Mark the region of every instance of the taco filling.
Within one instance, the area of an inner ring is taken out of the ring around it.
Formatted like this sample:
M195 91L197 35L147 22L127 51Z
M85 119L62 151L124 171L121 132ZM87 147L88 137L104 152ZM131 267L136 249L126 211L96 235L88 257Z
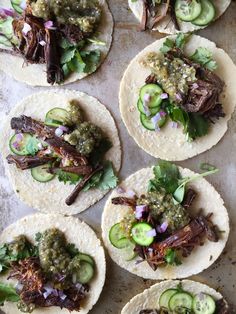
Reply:
M202 292L195 294L192 293L183 289L181 283L175 288L168 289L163 291L158 301L158 309L147 309L141 310L138 314L169 314L173 313L198 314L230 314L229 306L225 299L222 298L218 300L216 300L210 295Z
M104 191L113 188L117 185L118 180L114 172L112 162L105 159L105 154L113 145L100 128L87 120L79 104L76 100L71 100L68 105L68 109L56 108L51 109L46 115L44 122L24 115L17 117L11 118L11 128L16 132L9 140L9 147L14 154L7 155L7 160L9 164L15 164L17 168L23 171L30 169L33 179L41 183L46 183L56 178L62 182L76 185L74 189L65 201L68 206L73 204L80 192L85 192L93 188L97 188Z
M7 48L1 51L21 56L26 63L35 64L46 64L47 81L49 84L62 83L72 72L83 73L91 73L95 71L101 59L101 52L99 49L91 50L90 44L105 45L105 43L96 39L96 33L101 22L102 14L102 9L98 0L67 0L62 1L54 0L50 1L44 0L29 0L25 1L17 0L12 0L11 2L13 9L6 9L0 8L0 44ZM8 47L12 47L11 51Z
M180 32L174 40L167 38L159 52L150 52L143 58L141 62L144 67L150 69L151 73L145 80L146 84L140 90L138 102L137 106L140 113L140 119L143 127L151 131L159 132L163 126L165 126L168 119L171 120L171 126L173 130L181 125L188 141L192 141L199 137L205 136L216 121L222 117L225 117L224 109L220 101L220 97L223 91L224 83L221 79L214 71L217 67L216 61L213 60L211 52L207 48L199 47L190 57L184 52L184 48L190 35L184 35Z
M187 185L188 183L204 176L217 172L218 169L212 169L204 173L184 178L181 177L177 166L166 161L160 161L158 165L153 168L154 178L149 181L147 193L138 196L133 192L131 197L124 197L120 196L112 199L112 204L117 205L128 206L130 209L127 215L125 215L121 221L112 226L109 232L109 239L112 245L118 249L123 250L125 260L129 261L139 256L140 258L137 263L146 261L154 271L159 267L170 265L178 265L182 264L182 258L189 256L196 246L203 245L206 239L213 242L218 242L220 236L218 228L211 222L212 213L204 214L200 208L198 214L192 215L191 207L198 193Z
M206 26L212 22L215 17L216 11L214 3L210 0L132 0L134 3L138 1L143 2L143 10L140 28L144 31L147 29L153 29L168 15L170 19L174 25L176 30L180 30L180 22L185 22L190 23L197 26Z
M83 307L83 303L89 293L90 288L89 284L94 277L96 269L95 263L92 257L79 251L73 243L68 243L65 234L57 228L46 229L43 233L35 233L35 245L24 235L18 235L12 242L2 244L0 248L1 254L0 260L1 266L1 275L7 274L7 279L9 280L9 284L5 281L0 283L1 297L1 306L6 301L13 302L17 302L17 308L24 313L30 313L39 308L56 306L60 308L64 308L70 311L79 311Z

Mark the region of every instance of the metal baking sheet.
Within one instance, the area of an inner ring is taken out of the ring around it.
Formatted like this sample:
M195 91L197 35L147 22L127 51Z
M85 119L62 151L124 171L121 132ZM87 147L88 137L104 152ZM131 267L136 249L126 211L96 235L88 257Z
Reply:
M162 37L159 33L143 33L137 32L137 22L128 8L127 0L110 0L109 4L115 20L115 24L113 44L109 55L101 68L94 74L82 81L61 88L66 88L80 90L98 98L102 103L108 107L115 119L119 130L123 151L123 163L120 177L124 178L141 168L152 165L157 161L141 150L129 136L120 117L118 102L118 95L119 83L123 73L131 59L142 49L153 41ZM221 141L209 151L189 160L179 163L179 165L198 171L200 162L210 162L220 168L220 173L207 178L221 194L229 211L231 227L230 237L224 253L214 265L195 278L221 290L225 296L236 307L235 291L236 279L236 211L235 207L236 199L235 186L236 170L236 113L229 123L229 130ZM90 314L106 314L111 313L118 314L130 298L152 285L154 281L141 279L116 266L107 255L107 280L101 296L98 302ZM231 6L223 16L208 28L199 32L199 34L213 41L227 52L236 64L236 2L232 2ZM15 195L5 175L2 161L0 158L0 231L8 225L21 217L35 212L35 210L26 206ZM15 104L24 97L46 88L34 88L15 81L5 74L0 73L0 128L3 118ZM107 196L101 201L78 216L92 226L100 237L100 227L101 215Z

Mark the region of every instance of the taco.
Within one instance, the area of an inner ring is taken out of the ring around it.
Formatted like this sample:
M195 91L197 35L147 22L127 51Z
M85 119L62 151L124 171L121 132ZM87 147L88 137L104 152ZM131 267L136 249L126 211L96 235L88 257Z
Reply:
M210 266L217 259L224 249L229 233L229 218L220 196L210 184L201 177L217 172L216 168L200 174L196 174L189 170L178 167L166 161L160 161L154 168L145 168L133 174L120 184L120 187L113 191L106 204L102 218L102 232L104 243L112 259L121 267L132 273L144 278L157 280L183 278L199 273Z
M26 98L11 111L10 115L6 118L1 136L1 151L7 173L15 191L22 201L32 207L47 213L60 213L71 215L78 213L86 209L102 198L109 190L117 185L118 179L116 174L119 170L121 161L121 151L117 128L113 119L108 110L96 99L81 92L60 90L56 91L38 93Z
M140 29L144 31L147 29L160 31L161 33L174 34L180 31L185 33L188 32L192 32L206 27L222 15L227 9L231 2L230 0L217 0L213 1L209 0L193 0L189 1L185 0L169 0L165 1L147 0L128 0L129 6L133 13L140 23Z
M0 264L1 264L0 274L1 308L6 314L27 313L59 313L88 313L97 301L104 285L106 268L104 251L99 240L94 232L88 225L76 218L64 217L61 215L53 215L35 214L21 219L6 228L0 236L1 250Z
M205 151L218 143L227 130L227 123L233 113L235 106L236 91L233 85L233 79L236 75L236 67L228 55L221 49L217 48L213 42L199 36L179 33L176 37L169 37L157 41L147 47L132 60L125 73L121 82L119 98L121 115L129 133L140 147L153 156L172 161L188 159Z
M173 313L206 314L230 314L231 312L227 302L219 292L205 284L190 280L185 280L181 281L177 280L168 280L154 285L140 294L131 299L122 310L121 314L166 314Z
M113 29L113 20L107 4L105 0L82 0L58 1L54 0L50 1L42 0L1 0L0 17L0 69L11 76L15 79L34 86L44 86L56 84L67 84L79 80L96 71L107 55L111 46Z

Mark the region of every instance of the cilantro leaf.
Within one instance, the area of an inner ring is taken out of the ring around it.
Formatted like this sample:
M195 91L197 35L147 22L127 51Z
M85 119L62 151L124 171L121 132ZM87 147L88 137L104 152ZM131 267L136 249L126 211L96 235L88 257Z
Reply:
M5 301L16 302L18 302L20 299L19 295L17 294L16 290L13 286L8 284L0 283L0 303L1 307L3 305Z
M213 60L213 56L212 52L208 50L209 49L203 47L199 47L190 58L194 61L209 69L210 70L215 70L217 67L216 61Z
M174 40L173 40L169 38L167 38L163 44L163 45L160 49L160 51L164 54L171 50L174 46L175 44Z
M160 160L157 166L154 167L153 170L155 177L156 182L156 186L159 186L165 189L167 193L171 193L171 194L178 188L178 184L180 177L179 171L177 166L168 161Z
M77 51L76 50L75 55L72 60L68 63L68 66L71 71L79 73L83 73L86 66L85 62L83 60L79 51Z
M165 262L169 265L173 265L177 266L182 264L182 263L178 257L176 251L173 249L168 249L166 252L165 257L164 255Z
M201 115L197 113L189 113L188 116L189 116L189 120L187 125L186 128L186 132L190 141L196 139L197 137L201 137L207 134L209 129L209 121Z
M211 171L217 169L217 167L208 163L201 163L200 165L200 169L206 171Z
M176 37L175 42L176 47L182 50L191 36L191 33L178 33Z
M103 170L102 170L98 172L93 175L91 179L87 182L83 189L84 193L85 192L91 189L92 188L97 188L101 179L101 178L103 174Z
M87 73L91 73L95 71L96 70L99 63L101 59L101 51L97 49L96 50L90 51L81 51L81 56L86 66L85 65L84 72Z
M118 183L118 177L115 175L113 167L112 162L108 161L106 161L104 165L103 174L100 181L98 186L97 187L98 189L103 190L107 190L112 189L116 187Z
M83 177L79 175L74 173L66 172L62 170L58 170L57 173L58 179L60 182L64 182L64 184L68 183L68 181L71 185L73 184L77 184L82 178Z
M62 64L64 64L71 61L74 57L76 52L76 48L75 47L71 47L71 48L64 50L61 56L61 60L60 60Z
M68 253L69 253L72 258L76 256L78 253L79 255L79 251L76 247L75 244L69 243L68 245L67 243L66 249Z
M39 150L39 144L41 143L36 137L32 137L27 141L26 148L27 154L34 156Z

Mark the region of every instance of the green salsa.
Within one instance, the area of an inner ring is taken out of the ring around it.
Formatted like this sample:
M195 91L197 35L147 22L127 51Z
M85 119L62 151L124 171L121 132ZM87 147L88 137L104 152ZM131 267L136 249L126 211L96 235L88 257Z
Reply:
M184 63L184 61L178 58L174 58L172 61L167 58L162 56L154 52L150 52L143 61L143 65L149 67L154 75L155 74L157 81L162 87L166 93L168 93L170 98L173 102L177 103L181 102L181 95L187 95L189 86L189 84L196 81L196 70L191 66Z
M156 191L150 192L146 195L142 195L137 201L137 205L148 205L152 216L156 221L157 219L161 223L165 221L168 223L168 231L172 232L183 227L189 223L190 219L189 215L183 206L180 204L174 205L173 198L171 194L167 194L163 189Z
M49 0L51 1L43 0L31 0L30 3L32 9L33 15L43 18L45 20L50 20L56 18L57 23L66 24L70 24L74 25L79 26L82 31L86 33L90 33L94 31L95 26L97 25L100 20L101 16L101 9L98 0Z

